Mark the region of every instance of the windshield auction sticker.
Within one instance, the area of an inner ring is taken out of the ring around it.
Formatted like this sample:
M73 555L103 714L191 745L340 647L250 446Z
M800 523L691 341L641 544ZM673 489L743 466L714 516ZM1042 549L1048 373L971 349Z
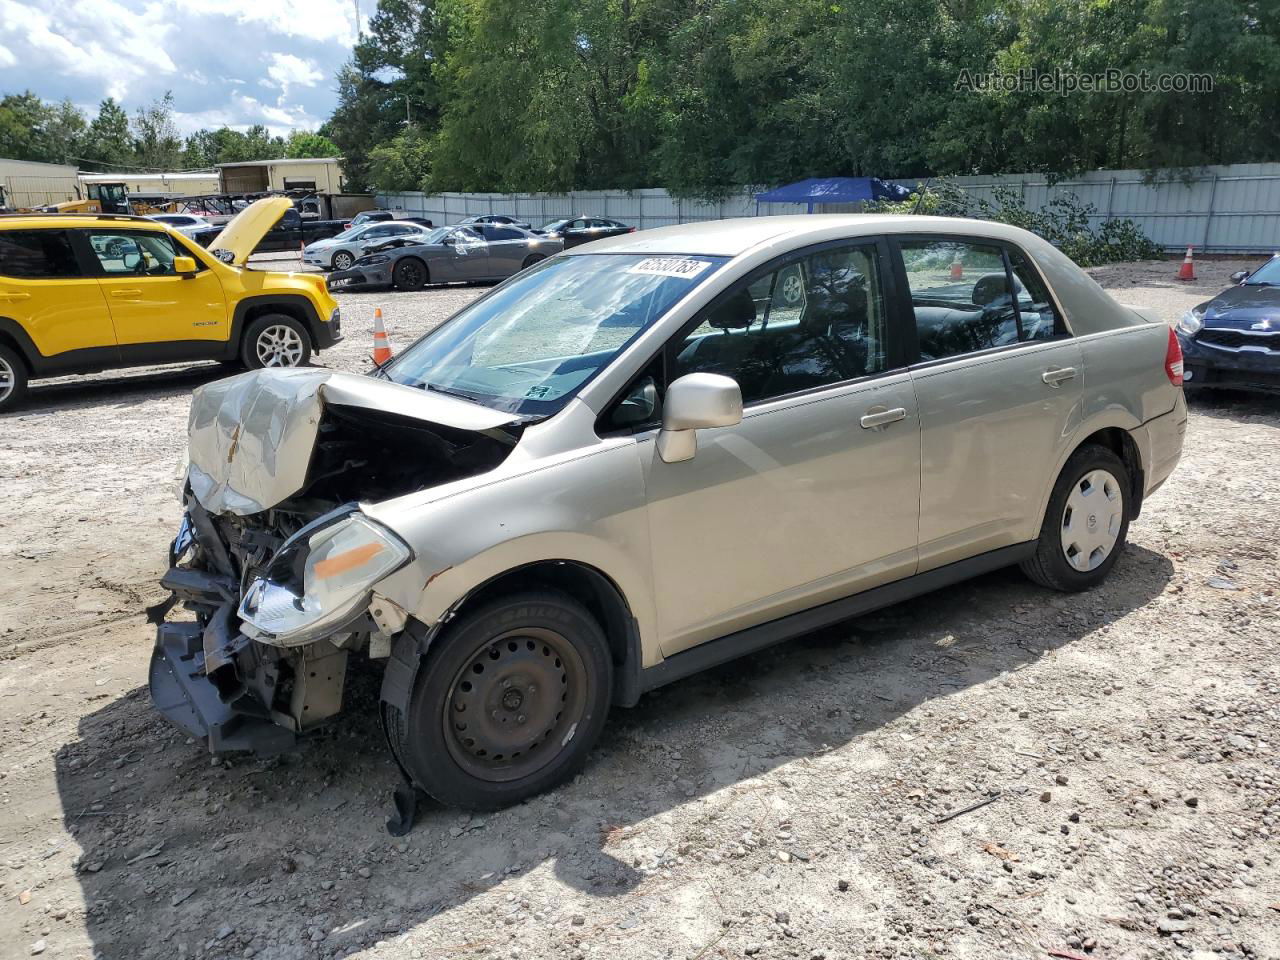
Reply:
M632 274L640 274L675 277L680 278L691 278L697 275L710 266L710 262L695 259L671 257L653 257L647 258L628 268L625 272Z

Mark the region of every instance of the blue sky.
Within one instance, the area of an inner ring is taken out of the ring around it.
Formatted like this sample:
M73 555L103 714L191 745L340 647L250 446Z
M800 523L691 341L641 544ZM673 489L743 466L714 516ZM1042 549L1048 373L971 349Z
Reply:
M355 0L220 0L207 4L117 2L113 0L0 0L0 93L30 89L49 101L68 97L93 116L101 99L113 95L130 113L172 89L181 133L227 125L240 128L259 122L282 134L293 128L312 129L329 116L335 101L335 73L348 58L355 39ZM374 11L375 0L360 0L362 19Z

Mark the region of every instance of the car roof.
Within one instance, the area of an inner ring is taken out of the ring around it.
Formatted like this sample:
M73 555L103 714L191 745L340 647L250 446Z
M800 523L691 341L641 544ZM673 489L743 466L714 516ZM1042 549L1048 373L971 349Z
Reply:
M829 239L891 233L938 233L1019 241L1027 236L1026 232L1000 223L962 218L883 214L802 214L706 221L660 227L599 240L565 251L568 256L605 252L614 253L691 254L734 257L766 243L784 243L791 245L800 241L822 242Z
M165 231L165 225L148 217L118 214L98 214L64 213L62 214L8 214L0 215L0 229L22 229L81 228L117 224L127 224L133 227Z

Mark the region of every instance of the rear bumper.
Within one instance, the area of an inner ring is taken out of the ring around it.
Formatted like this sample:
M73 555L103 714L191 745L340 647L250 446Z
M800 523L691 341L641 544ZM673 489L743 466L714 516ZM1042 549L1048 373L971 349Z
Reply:
M1174 407L1170 412L1147 421L1135 432L1141 435L1135 437L1143 457L1145 478L1144 498L1155 492L1167 479L1180 461L1188 420L1187 406L1184 394L1180 389L1177 393Z
M1219 387L1269 393L1280 393L1280 354L1254 349L1232 350L1203 345L1199 341L1179 333L1178 337L1184 356L1184 386L1188 389Z

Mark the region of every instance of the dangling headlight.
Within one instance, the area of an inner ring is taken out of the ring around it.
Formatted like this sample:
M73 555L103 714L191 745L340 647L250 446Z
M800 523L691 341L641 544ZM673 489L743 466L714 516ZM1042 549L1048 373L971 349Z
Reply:
M303 645L334 631L362 607L372 586L408 562L412 554L408 547L390 531L355 511L318 529L305 528L283 545L261 576L254 579L246 589L239 608L239 617L262 635L258 640L283 646Z

